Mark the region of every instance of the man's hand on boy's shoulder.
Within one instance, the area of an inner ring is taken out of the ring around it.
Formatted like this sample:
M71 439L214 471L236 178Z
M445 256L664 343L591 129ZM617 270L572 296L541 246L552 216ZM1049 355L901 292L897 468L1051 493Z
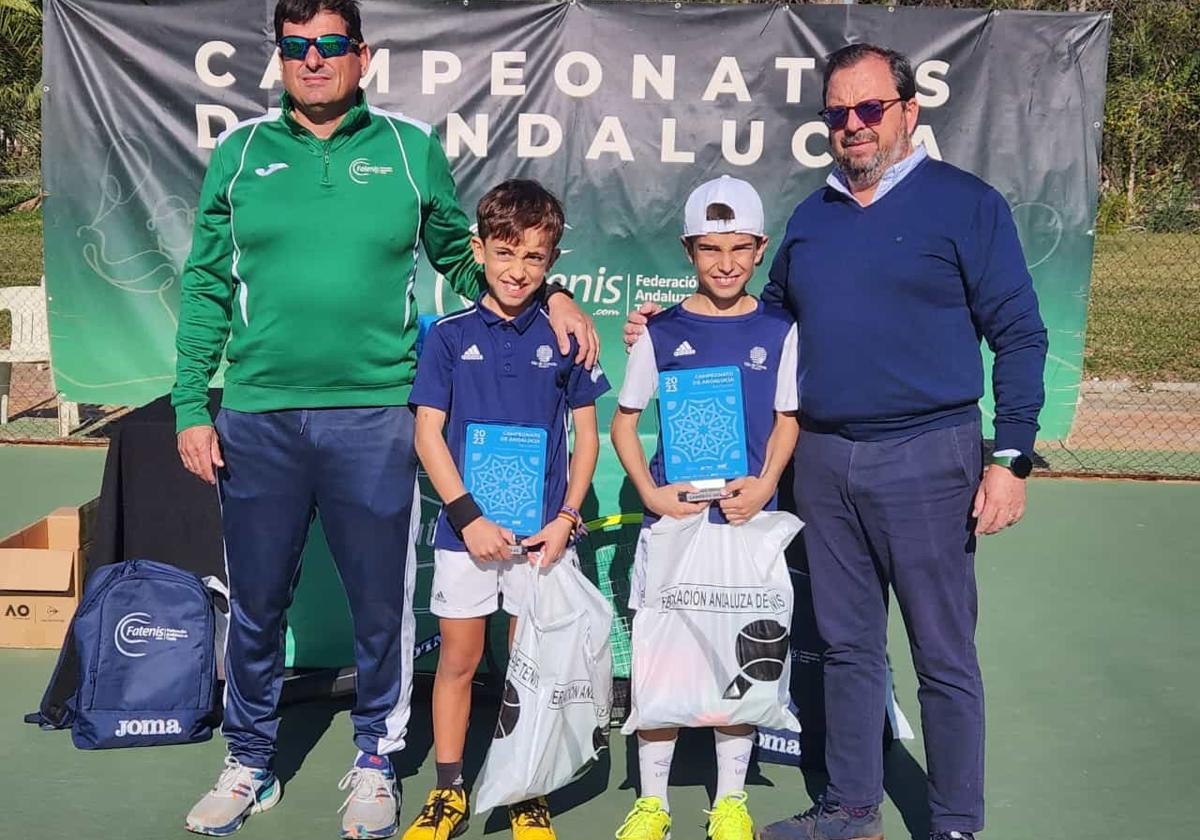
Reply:
M677 483L656 487L643 501L646 507L659 516L678 518L685 518L705 510L708 505L707 501L697 503L680 501L679 496L680 492L693 492L697 489L689 483Z
M556 518L542 528L539 532L528 538L522 540L522 544L530 549L530 563L536 566L547 567L556 563L561 559L573 530L572 524L561 518Z
M645 331L649 318L660 313L664 309L658 304L651 301L646 301L630 313L623 331L623 339L627 353Z
M465 527L462 533L462 538L469 554L478 560L486 562L501 562L511 559L511 546L517 542L512 532L483 517L479 517Z
M760 512L775 493L776 489L775 485L768 481L759 477L747 476L728 482L723 489L729 496L719 501L720 508L727 519L734 524L744 524Z
M570 352L571 347L570 336L574 336L578 345L575 362L581 363L590 371L599 357L600 341L592 319L583 313L579 306L566 294L552 294L546 302L546 306L551 327L555 334L560 352L565 355Z

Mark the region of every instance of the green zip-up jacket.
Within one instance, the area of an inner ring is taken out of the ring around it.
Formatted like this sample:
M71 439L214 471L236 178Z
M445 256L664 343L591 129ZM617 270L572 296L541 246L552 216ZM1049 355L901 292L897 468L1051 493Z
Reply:
M294 120L286 94L280 112L238 124L223 135L212 155L201 191L191 252L183 273L177 347L176 383L171 394L179 430L209 423L207 389L224 350L229 362L222 405L238 411L257 412L285 409L405 405L415 376L417 321L414 287L418 244L455 291L473 300L483 289L482 273L471 256L469 222L459 206L449 166L436 133L425 123L369 107L362 96L328 140L318 139Z

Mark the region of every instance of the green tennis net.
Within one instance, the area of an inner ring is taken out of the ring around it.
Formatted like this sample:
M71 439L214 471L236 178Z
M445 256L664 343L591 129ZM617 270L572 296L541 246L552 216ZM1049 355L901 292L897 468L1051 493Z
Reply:
M611 642L614 678L627 679L630 675L631 653L631 612L627 606L630 588L630 580L642 515L635 513L613 515L588 522L589 535L576 546L581 567L614 607L614 620L610 637Z

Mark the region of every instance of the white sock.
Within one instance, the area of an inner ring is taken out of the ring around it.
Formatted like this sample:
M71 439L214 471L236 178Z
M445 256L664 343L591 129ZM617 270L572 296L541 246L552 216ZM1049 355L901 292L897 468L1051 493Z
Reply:
M753 733L742 735L731 735L714 728L714 734L718 773L714 804L730 794L743 791L753 742Z
M677 739L653 741L643 738L639 732L638 739L638 757L641 786L641 797L654 796L661 800L663 809L669 811L668 792L669 774Z

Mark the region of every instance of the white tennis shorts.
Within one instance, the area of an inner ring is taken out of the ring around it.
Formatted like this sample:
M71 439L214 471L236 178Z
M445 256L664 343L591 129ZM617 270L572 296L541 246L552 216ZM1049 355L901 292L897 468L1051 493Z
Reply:
M478 560L465 551L435 549L435 565L430 600L430 613L443 618L470 618L488 616L500 609L516 617L526 601L533 574L525 557L501 562L486 562ZM568 562L578 565L575 549L567 548L559 562Z

